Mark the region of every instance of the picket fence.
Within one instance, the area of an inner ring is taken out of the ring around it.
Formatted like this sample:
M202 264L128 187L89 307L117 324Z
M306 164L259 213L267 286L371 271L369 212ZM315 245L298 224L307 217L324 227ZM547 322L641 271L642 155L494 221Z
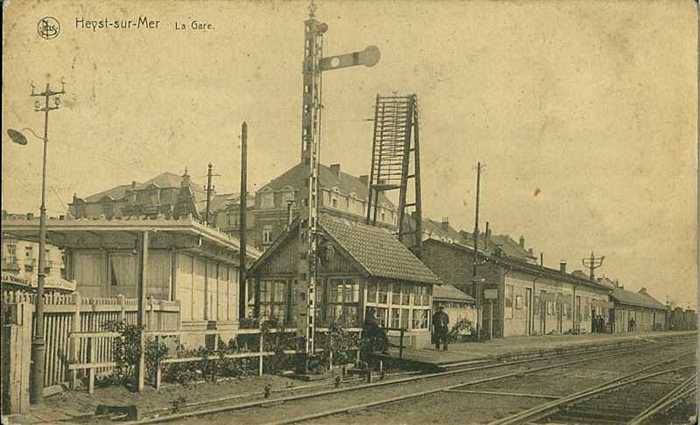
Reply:
M44 387L65 383L76 376L69 376L69 365L73 363L86 363L90 361L98 363L112 363L112 336L106 336L87 339L71 338L71 334L104 332L107 322L124 320L130 324L137 324L138 304L136 299L128 299L121 296L112 298L83 298L78 293L68 294L51 293L44 296L45 377L44 375ZM179 302L156 300L149 299L146 304L146 330L151 331L178 331L180 324L180 309ZM2 306L14 304L27 304L33 313L36 295L22 291L2 290ZM94 372L98 374L111 372L111 366L97 368ZM36 332L36 321L32 321L34 329ZM78 374L88 372L79 370Z

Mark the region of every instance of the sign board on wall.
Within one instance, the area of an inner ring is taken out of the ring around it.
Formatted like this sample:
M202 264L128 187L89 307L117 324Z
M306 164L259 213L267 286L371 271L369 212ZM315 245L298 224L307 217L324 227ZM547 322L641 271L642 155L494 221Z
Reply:
M484 292L484 298L488 300L494 300L498 298L498 290L496 289L485 289Z

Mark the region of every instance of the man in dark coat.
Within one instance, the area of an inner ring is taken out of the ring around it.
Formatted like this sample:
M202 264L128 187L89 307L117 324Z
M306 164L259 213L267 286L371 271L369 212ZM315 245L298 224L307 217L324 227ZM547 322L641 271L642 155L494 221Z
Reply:
M385 330L380 325L376 315L375 310L370 308L367 312L364 324L364 335L369 339L371 352L378 351L386 353L388 348L388 339Z
M439 352L441 344L443 346L443 350L447 352L448 346L449 320L449 316L444 310L444 306L439 306L437 311L434 315L432 319L433 335L432 335L437 349Z

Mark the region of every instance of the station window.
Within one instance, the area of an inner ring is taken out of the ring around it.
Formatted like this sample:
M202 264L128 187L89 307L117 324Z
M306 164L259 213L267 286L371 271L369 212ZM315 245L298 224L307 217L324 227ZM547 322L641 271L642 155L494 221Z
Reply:
M360 307L359 298L359 283L353 279L341 278L343 279L330 279L327 284L326 320L348 324L356 324L359 320L359 311Z
M429 325L430 310L425 309L423 310L413 310L413 321L412 325L413 329L428 329Z
M368 283L367 288L367 302L372 303L376 303L377 301L377 284L375 283Z
M394 328L400 328L400 326L401 312L399 308L392 308L391 311L391 327Z
M380 304L387 304L388 302L388 297L386 285L379 284L378 286L377 295L377 303Z
M392 304L395 305L400 305L401 303L401 284L399 283L394 283L393 282L391 292L392 290Z
M270 320L275 320L281 323L287 323L288 299L288 283L284 280L262 280L260 283L260 314L262 318Z

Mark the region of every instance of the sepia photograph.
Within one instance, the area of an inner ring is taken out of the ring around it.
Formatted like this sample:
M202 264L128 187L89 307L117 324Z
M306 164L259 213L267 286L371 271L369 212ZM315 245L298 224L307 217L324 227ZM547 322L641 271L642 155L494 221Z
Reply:
M2 2L2 169L0 363L2 424L267 424L689 425L698 423L698 93L698 3L691 0L471 0L6 0Z

